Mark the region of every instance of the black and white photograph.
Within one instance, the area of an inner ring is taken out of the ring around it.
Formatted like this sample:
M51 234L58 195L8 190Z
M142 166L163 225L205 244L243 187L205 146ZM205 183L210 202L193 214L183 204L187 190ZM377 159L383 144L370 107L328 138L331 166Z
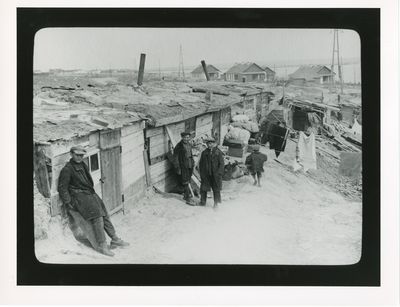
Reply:
M33 60L34 222L35 254L38 262L53 264L212 264L279 265L354 265L361 259L363 218L362 119L361 41L357 31L340 28L189 28L47 27L35 34Z
M249 305L391 305L398 303L399 226L398 57L398 5L394 0L326 1L242 1L203 3L141 1L62 1L55 3L33 0L25 3L2 3L2 92L2 151L3 170L0 230L2 237L0 303L14 304Z

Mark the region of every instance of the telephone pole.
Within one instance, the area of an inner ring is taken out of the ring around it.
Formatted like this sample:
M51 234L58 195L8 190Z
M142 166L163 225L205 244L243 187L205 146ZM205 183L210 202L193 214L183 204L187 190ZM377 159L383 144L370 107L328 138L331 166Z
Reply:
M335 54L336 52L337 60L338 74L340 85L341 90L341 94L343 94L343 82L341 64L340 57L339 40L338 29L334 29L333 32L334 35L333 38L332 61L331 64L331 90L334 90L335 88L334 65L335 67Z
M185 81L185 75L183 61L183 56L182 47L180 44L179 59L178 76L179 79L182 79L182 81Z

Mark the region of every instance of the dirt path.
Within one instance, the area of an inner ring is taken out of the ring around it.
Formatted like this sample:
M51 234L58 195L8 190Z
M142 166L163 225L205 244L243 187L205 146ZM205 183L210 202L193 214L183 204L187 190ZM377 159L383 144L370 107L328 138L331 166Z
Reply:
M68 229L63 234L57 222L52 223L50 238L36 242L36 253L39 261L55 263L165 263L194 264L349 264L358 262L361 249L361 218L362 206L361 202L348 200L331 188L317 183L301 174L295 174L287 168L274 160L271 151L263 149L269 156L262 188L251 186L252 180L247 176L224 183L223 203L217 210L211 209L212 199L209 199L208 207L192 207L174 199L165 199L156 194L149 193L142 202L128 208L130 212L126 215L116 214L112 219L120 236L132 244L129 248L115 250L116 255L112 258L101 255L74 240ZM284 162L286 157L280 157Z

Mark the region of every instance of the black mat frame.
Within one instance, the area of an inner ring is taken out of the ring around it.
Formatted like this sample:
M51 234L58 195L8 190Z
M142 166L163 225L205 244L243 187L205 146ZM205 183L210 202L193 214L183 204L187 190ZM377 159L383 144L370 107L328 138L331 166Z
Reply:
M237 8L233 9L199 8L189 9L143 8L17 8L17 193L17 285L181 285L194 286L198 285L291 286L380 286L380 280L380 17L380 10L376 8L362 9L337 8L325 9L267 9ZM361 40L363 143L363 193L362 256L358 264L337 266L260 265L69 265L47 264L38 262L34 254L33 195L32 179L33 165L33 119L33 53L35 32L47 27L146 27L277 28L328 28L351 29L357 31Z

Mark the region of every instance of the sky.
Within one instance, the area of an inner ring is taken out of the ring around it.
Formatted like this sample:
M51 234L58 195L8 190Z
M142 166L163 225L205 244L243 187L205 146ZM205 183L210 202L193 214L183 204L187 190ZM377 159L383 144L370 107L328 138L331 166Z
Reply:
M254 62L271 65L288 65L321 62L331 63L333 40L333 29L257 29L167 28L45 28L36 33L34 49L34 69L44 71L52 68L71 69L118 69L122 68L137 69L141 53L146 53L146 69L164 69L174 67L178 68L179 62L179 50L181 44L183 53L183 63L185 67L193 67L199 65L201 60L205 60L207 64L226 65L238 62ZM360 59L360 42L358 34L351 30L339 30L340 55L344 59Z

